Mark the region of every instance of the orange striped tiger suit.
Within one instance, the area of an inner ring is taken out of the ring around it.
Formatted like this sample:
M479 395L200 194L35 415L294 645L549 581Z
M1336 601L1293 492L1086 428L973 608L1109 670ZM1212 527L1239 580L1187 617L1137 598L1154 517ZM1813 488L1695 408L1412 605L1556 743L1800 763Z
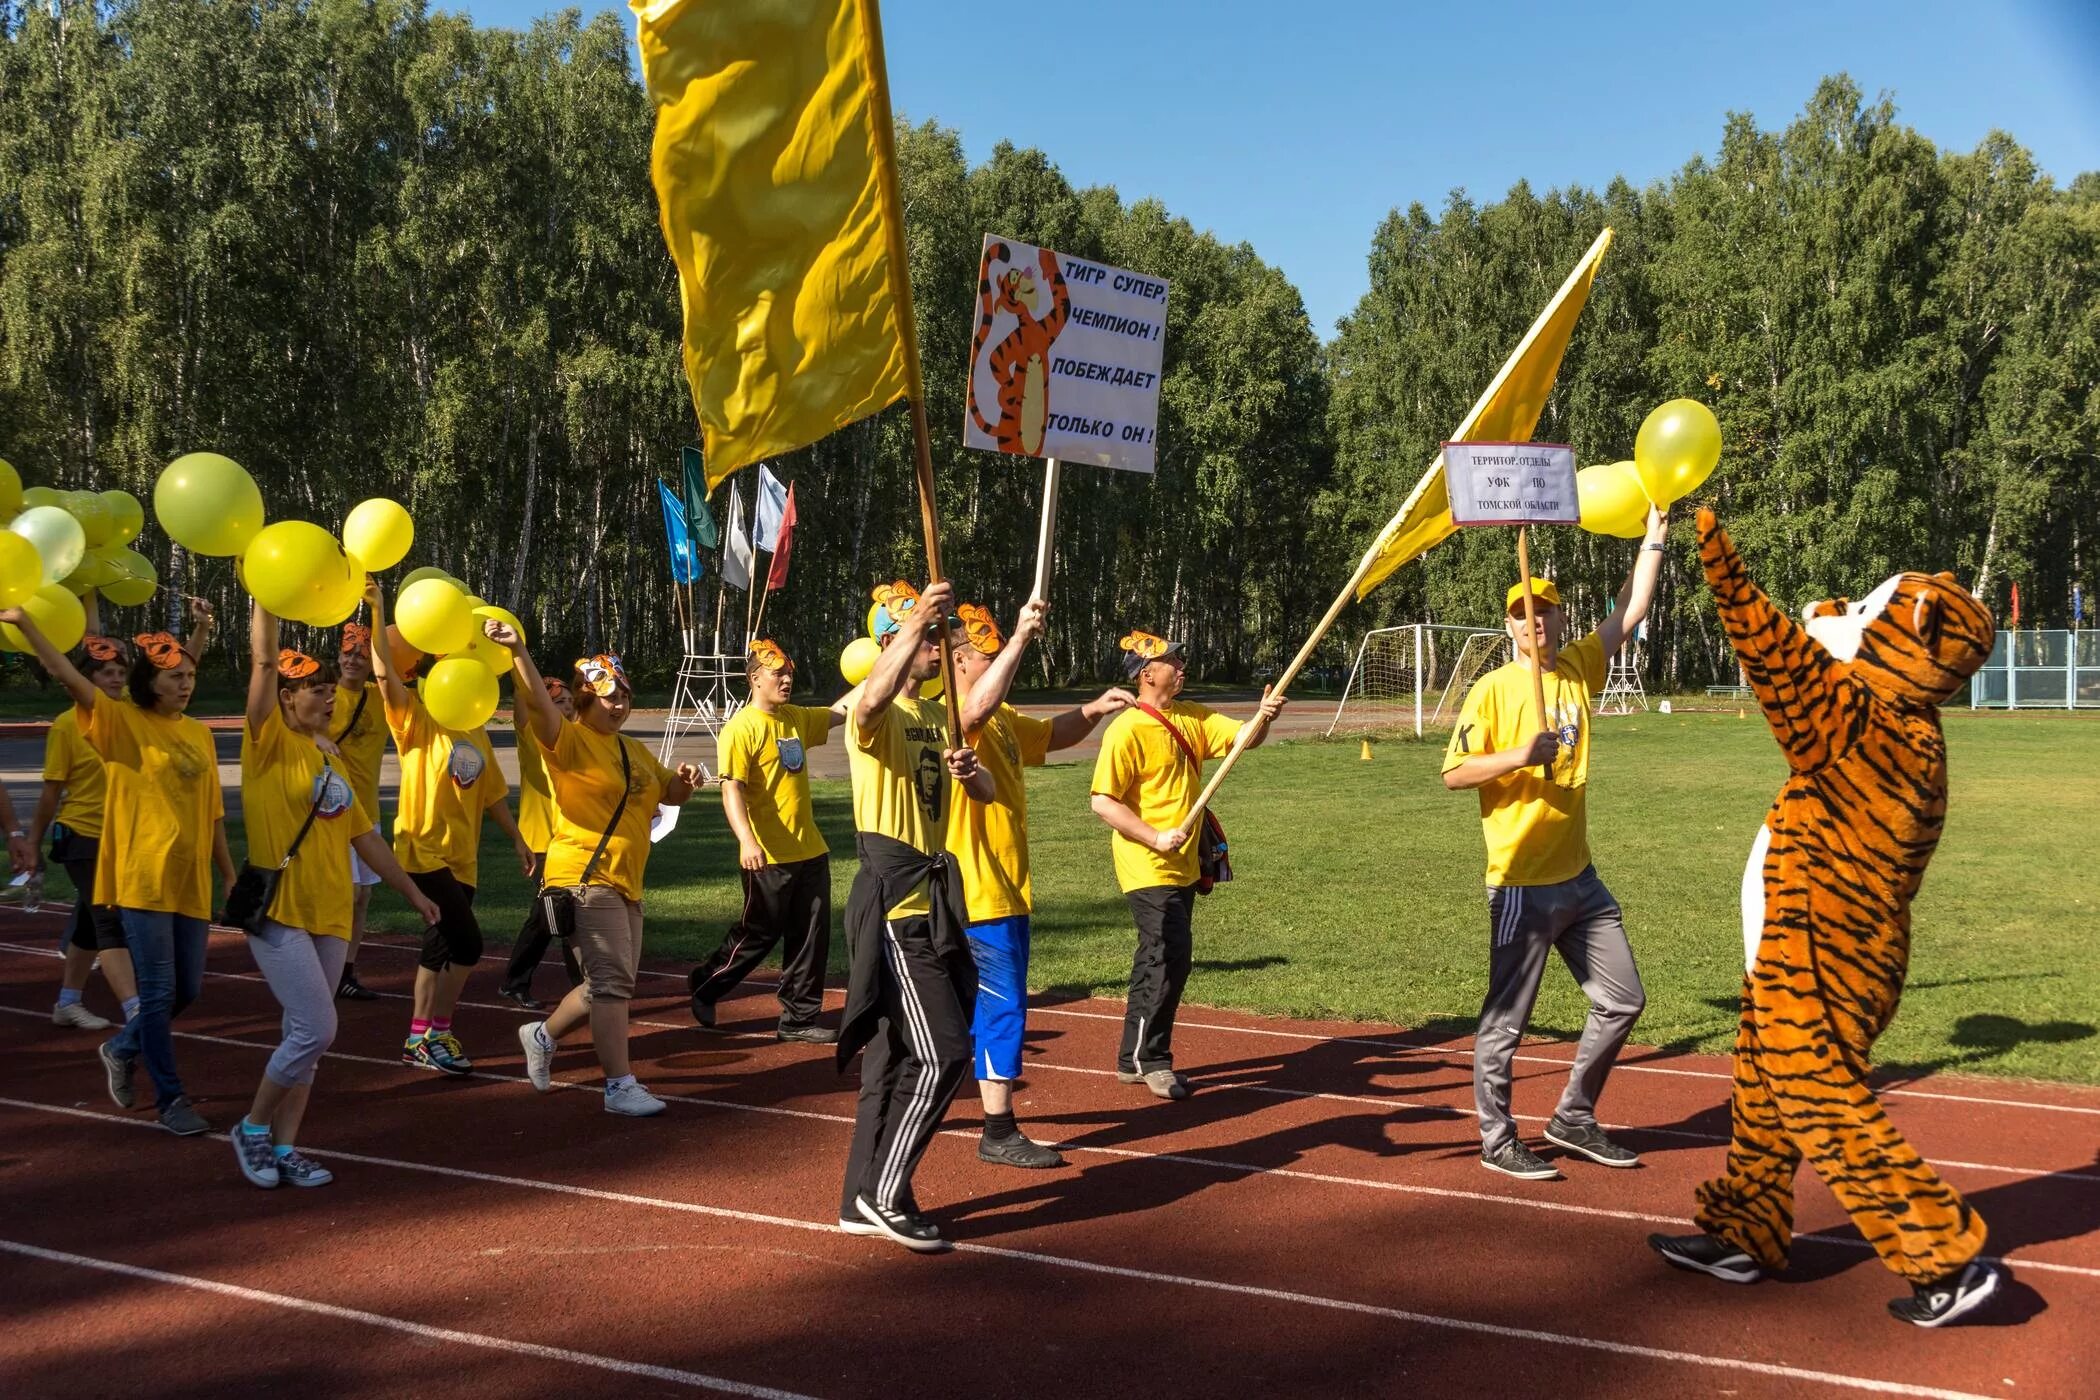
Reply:
M1769 1272L1785 1267L1792 1237L1794 1177L1806 1157L1889 1268L1912 1283L1932 1282L1961 1269L1985 1244L1986 1225L1906 1142L1868 1087L1869 1051L1896 1012L1909 961L1910 907L1941 833L1947 801L1945 747L1937 708L1986 660L1994 637L1993 615L1946 574L1899 573L1858 603L1843 599L1809 605L1802 624L1781 612L1753 582L1711 510L1697 517L1703 567L1729 639L1791 769L1756 839L1744 880L1745 977L1734 1060L1731 1143L1722 1175L1697 1187L1697 1225L1743 1251Z

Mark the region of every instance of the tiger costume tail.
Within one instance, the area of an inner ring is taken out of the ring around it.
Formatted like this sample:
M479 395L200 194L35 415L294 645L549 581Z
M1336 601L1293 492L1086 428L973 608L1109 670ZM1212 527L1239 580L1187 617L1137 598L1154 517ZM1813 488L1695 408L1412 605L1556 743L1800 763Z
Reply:
M1805 1157L1891 1271L1916 1284L1946 1278L1983 1250L1986 1225L1892 1125L1868 1084L1870 1048L1896 1012L1908 966L1911 903L1940 834L1946 804L1945 751L1936 708L1989 653L1992 616L1947 575L1898 574L1858 606L1841 599L1808 610L1858 628L1855 654L1836 656L1759 590L1710 510L1697 516L1702 560L1724 627L1791 770L1759 834L1744 881L1745 934L1751 948L1734 1054L1731 1141L1723 1174L1697 1188L1697 1226L1773 1271L1785 1267L1793 1235L1794 1176Z

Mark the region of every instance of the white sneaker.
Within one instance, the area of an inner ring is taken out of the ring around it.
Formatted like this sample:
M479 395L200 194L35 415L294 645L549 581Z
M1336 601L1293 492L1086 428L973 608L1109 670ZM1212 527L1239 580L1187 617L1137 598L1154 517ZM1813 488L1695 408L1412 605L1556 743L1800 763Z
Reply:
M547 1093L551 1088L551 1073L554 1051L551 1045L543 1044L540 1033L546 1022L540 1021L520 1026L518 1033L523 1052L527 1077L536 1090Z
M646 1117L661 1113L666 1107L666 1103L650 1093L637 1082L631 1082L605 1094L605 1111L621 1116Z
M67 1005L55 1005L52 1014L52 1023L57 1026L91 1031L107 1029L113 1024L108 1020L94 1013L81 1002Z

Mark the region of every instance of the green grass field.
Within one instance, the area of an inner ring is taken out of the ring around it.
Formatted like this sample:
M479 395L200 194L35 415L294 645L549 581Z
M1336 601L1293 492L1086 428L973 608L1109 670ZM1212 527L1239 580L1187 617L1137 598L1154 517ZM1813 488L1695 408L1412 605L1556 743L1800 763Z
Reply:
M1436 777L1441 745L1393 740L1362 762L1356 742L1279 742L1251 754L1220 793L1239 878L1200 903L1190 1001L1245 1010L1470 1030L1485 984L1487 938L1475 798L1444 792ZM2100 828L2100 720L2059 714L1987 715L1947 714L1952 782L1951 820L1915 913L1912 977L1899 1017L1877 1049L1880 1064L2100 1083L2100 972L2094 965L2096 887L2078 874L2085 836ZM1644 1044L1724 1052L1732 1041L1741 959L1737 888L1749 843L1783 771L1767 728L1732 713L1600 719L1593 744L1590 819L1598 869L1622 902L1651 1000L1634 1038ZM1039 989L1120 996L1134 936L1110 870L1106 831L1086 808L1089 765L1067 762L1030 775L1037 915L1032 983ZM657 957L698 958L741 908L732 845L711 794L702 793L650 866L648 950ZM488 934L502 940L521 920L528 892L500 839L486 844L480 905ZM839 909L853 870L849 797L844 782L817 782L815 799L832 847ZM1584 1004L1559 964L1548 974L1533 1026L1541 1034L1574 1035ZM407 910L382 890L376 922L406 932Z

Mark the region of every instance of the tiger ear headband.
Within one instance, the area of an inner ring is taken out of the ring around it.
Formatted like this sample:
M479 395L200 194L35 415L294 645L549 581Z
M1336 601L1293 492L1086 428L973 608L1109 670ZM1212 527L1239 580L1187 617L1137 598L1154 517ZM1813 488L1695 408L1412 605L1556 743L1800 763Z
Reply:
M191 659L179 641L166 631L137 635L134 639L135 644L146 657L154 668L161 670L174 669L184 661Z
M973 649L988 657L997 655L1005 646L1005 639L988 609L976 604L964 603L957 609L966 638Z
M1162 638L1143 631L1134 630L1119 641L1119 648L1148 661L1166 655L1171 645Z
M599 654L577 660L574 666L586 690L601 699L611 697L618 689L629 686L621 660L616 654Z
M776 642L761 638L750 643L749 652L752 659L762 668L769 671L793 671L792 663Z
M278 655L277 667L280 677L285 681L295 683L306 681L318 674L321 669L320 661L294 649L281 649Z
M88 658L97 665L116 660L128 660L128 653L124 644L112 638L98 635L88 635L83 640L82 647Z

